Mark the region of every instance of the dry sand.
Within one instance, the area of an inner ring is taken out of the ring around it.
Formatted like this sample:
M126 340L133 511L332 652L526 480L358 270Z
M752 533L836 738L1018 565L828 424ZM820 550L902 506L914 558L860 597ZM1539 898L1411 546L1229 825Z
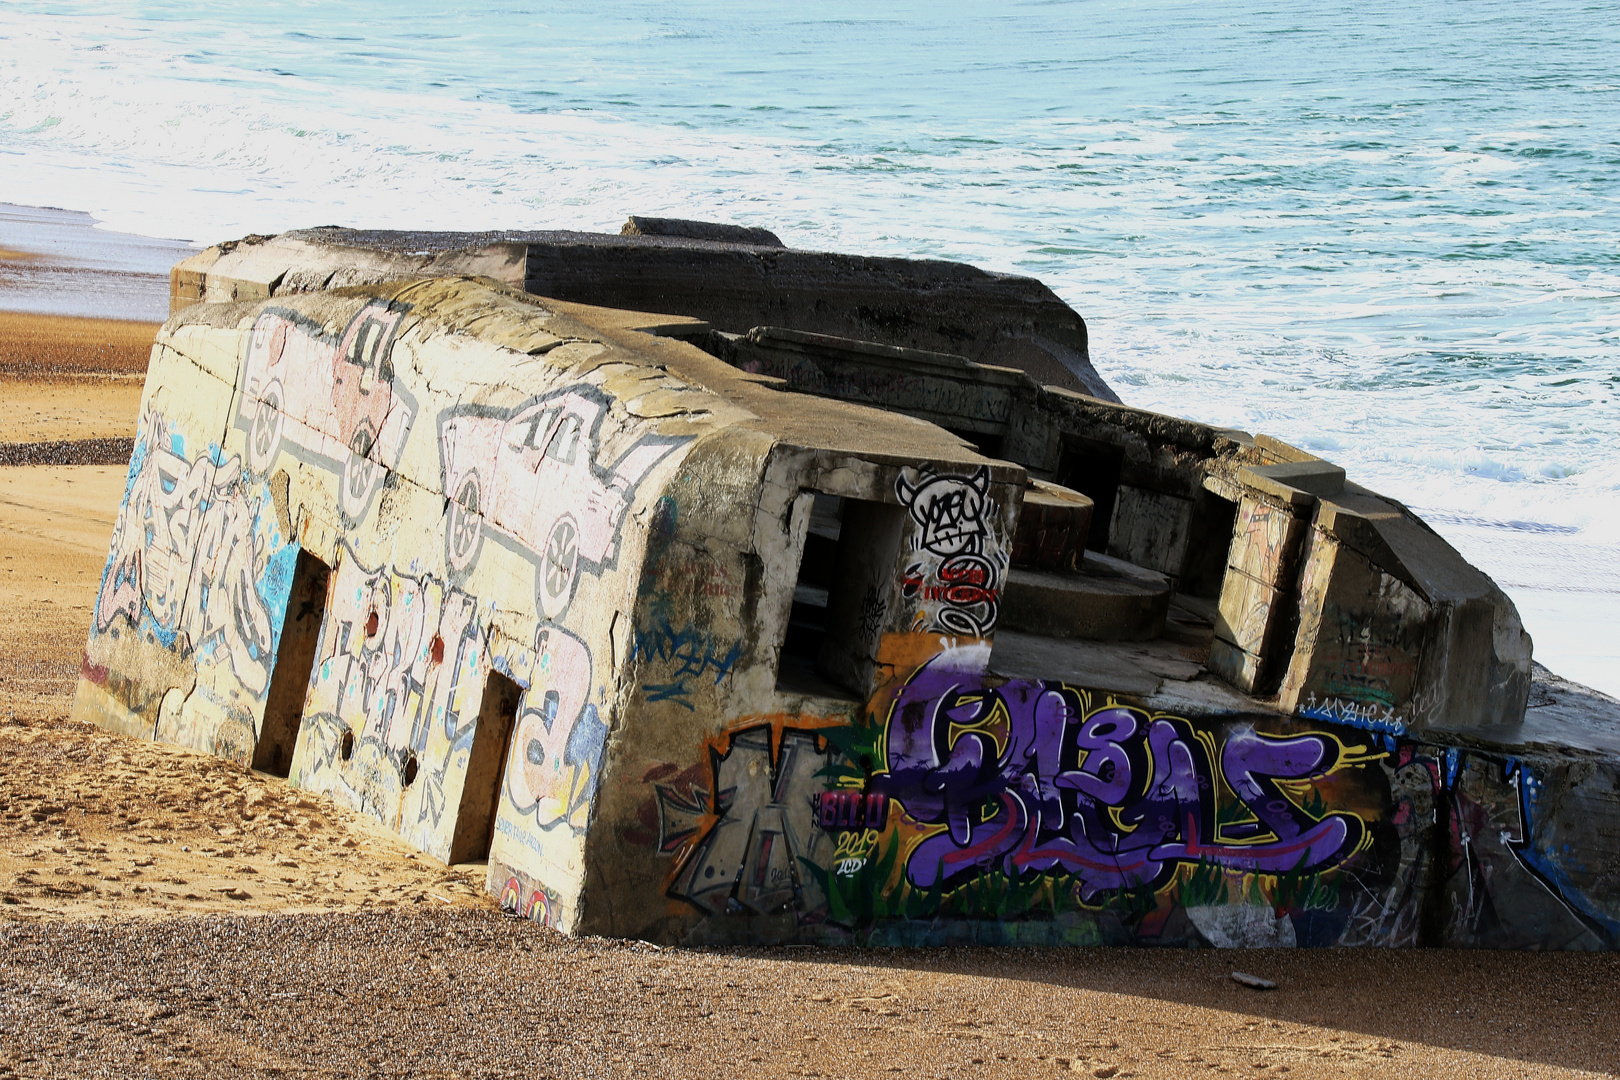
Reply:
M105 563L113 523L123 492L126 468L117 466L82 466L74 467L0 467L0 612L0 715L64 716L69 708L88 632L90 613Z
M0 376L0 444L29 444L60 441L74 442L114 438L128 440L134 436L144 375L67 376L47 379Z
M1620 1073L1620 959L1614 956L1361 951L1217 952L1122 950L684 950L568 937L500 914L481 890L481 867L449 868L414 853L369 820L207 755L106 734L65 719L125 474L122 466L0 467L0 875L0 1077L487 1076L868 1077L878 1075L954 1077L1553 1077ZM47 332L21 361L25 376L0 387L0 440L64 441L129 433L139 386L82 380L86 366L145 362L116 324L99 344L64 346ZM1279 981L1274 992L1248 991L1227 978L1237 968ZM38 379L75 376L62 396Z

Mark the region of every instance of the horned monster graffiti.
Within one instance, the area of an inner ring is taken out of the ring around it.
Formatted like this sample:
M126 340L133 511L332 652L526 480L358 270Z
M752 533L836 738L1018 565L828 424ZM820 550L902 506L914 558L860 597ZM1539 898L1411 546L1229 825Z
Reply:
M921 597L933 610L931 629L975 637L989 636L995 626L1008 558L989 523L996 507L989 496L990 472L982 466L970 476L902 470L896 481L896 494L916 527L913 543L918 556L904 570L902 590L906 597Z

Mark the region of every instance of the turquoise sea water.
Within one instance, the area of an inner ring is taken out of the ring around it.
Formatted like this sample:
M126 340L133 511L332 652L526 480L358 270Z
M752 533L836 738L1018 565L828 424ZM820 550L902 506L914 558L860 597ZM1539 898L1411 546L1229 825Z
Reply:
M1407 501L1515 596L1544 661L1561 672L1620 693L1620 63L1620 6L1610 3L1155 2L1003 3L483 3L45 3L22 0L0 7L0 201L88 210L116 229L205 241L313 224L461 229L543 227L617 228L628 213L683 215L769 226L795 246L952 258L1041 277L1089 320L1096 365L1128 402L1277 435L1339 461L1361 482Z

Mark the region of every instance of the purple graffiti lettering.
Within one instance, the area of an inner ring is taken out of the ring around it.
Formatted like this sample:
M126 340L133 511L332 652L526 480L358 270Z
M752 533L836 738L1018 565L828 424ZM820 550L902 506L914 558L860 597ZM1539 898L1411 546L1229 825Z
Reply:
M1334 866L1358 845L1364 825L1348 813L1312 817L1284 792L1279 782L1320 779L1337 765L1343 750L1334 738L1316 734L1273 738L1246 728L1229 735L1219 757L1219 779L1235 795L1247 819L1219 824L1215 810L1218 782L1210 752L1185 721L1118 705L1084 713L1080 694L1059 684L1019 680L988 688L980 676L954 671L941 656L918 671L895 701L887 727L888 773L872 783L918 824L945 826L916 845L905 868L915 887L928 888L994 869L1010 875L1050 871L1072 874L1082 895L1163 882L1181 862L1207 861L1235 870L1277 873Z

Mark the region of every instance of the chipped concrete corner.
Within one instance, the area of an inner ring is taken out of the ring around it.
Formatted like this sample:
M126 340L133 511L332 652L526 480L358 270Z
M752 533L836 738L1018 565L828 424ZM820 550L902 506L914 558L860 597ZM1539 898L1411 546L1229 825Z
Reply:
M113 730L211 751L332 795L442 861L488 863L488 887L507 908L568 931L693 943L1332 945L1612 948L1620 943L1620 704L1538 669L1511 601L1404 507L1348 482L1341 469L1279 442L1117 404L1086 360L1084 322L1038 283L957 266L793 252L771 237L642 218L620 238L571 233L458 236L316 230L217 246L174 270L175 313L155 343L129 480L93 617L74 713Z

